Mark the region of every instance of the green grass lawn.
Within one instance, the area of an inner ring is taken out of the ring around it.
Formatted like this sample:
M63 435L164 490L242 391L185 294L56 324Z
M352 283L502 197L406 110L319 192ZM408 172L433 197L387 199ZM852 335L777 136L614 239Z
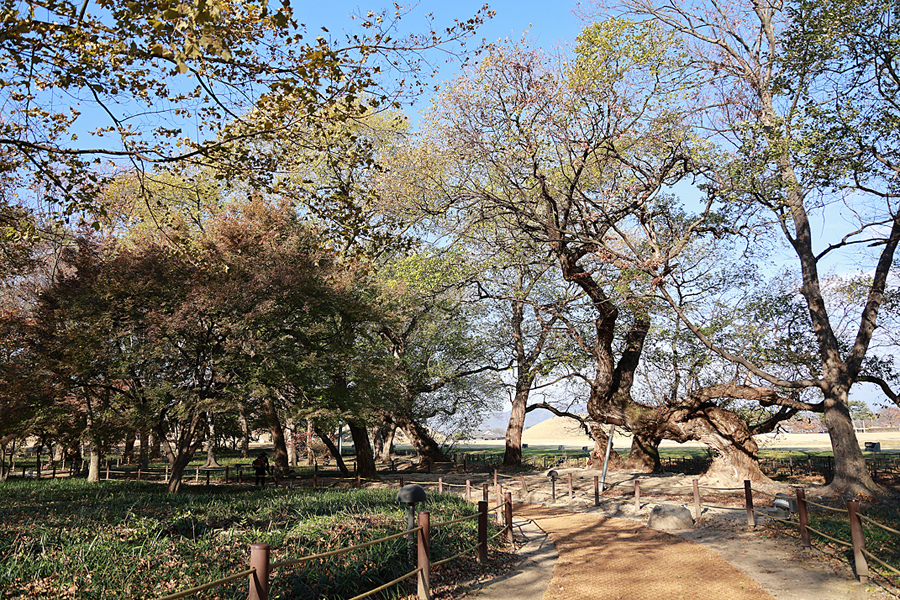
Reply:
M406 509L396 503L396 489L335 491L227 486L187 490L176 495L167 494L162 484L132 481L105 481L92 485L81 479L8 481L0 485L0 598L156 598L248 569L249 544L262 541L272 546L272 562L287 560L380 538L406 529ZM338 557L275 571L270 588L272 598L346 598L371 589L409 571L405 541L401 538ZM432 530L432 560L448 557L476 543L476 519ZM476 508L456 496L431 494L423 509L430 510L433 524L474 513ZM207 599L246 599L247 581L241 580L198 596Z

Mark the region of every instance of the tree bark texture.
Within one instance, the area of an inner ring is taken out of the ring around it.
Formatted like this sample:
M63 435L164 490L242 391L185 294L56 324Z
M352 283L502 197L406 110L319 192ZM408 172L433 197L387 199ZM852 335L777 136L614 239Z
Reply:
M440 447L427 430L412 418L402 413L395 413L392 418L406 435L409 439L420 459L431 463L444 462L448 462L448 459Z
M347 422L354 443L356 454L357 473L362 477L372 479L377 478L377 470L368 434L368 430L364 425L360 426L352 422Z

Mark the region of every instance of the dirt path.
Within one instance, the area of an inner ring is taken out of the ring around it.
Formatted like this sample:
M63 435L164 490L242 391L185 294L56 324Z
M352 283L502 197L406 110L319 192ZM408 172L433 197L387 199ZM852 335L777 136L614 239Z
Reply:
M519 517L532 520L551 537L559 554L552 580L544 596L544 600L656 600L662 598L677 600L773 600L771 596L744 573L702 546L662 532L655 531L634 522L595 514L573 513L555 508L517 504L514 511Z
M567 470L560 472L561 481L557 483L557 501L553 502L544 473L526 474L524 491L518 476L500 476L500 481L515 499L534 504L516 504L516 517L534 520L555 542L561 558L544 600L587 598L608 599L663 598L701 600L710 589L710 600L733 598L791 600L883 600L899 597L894 590L885 589L876 583L865 586L857 582L846 560L837 560L819 550L801 551L798 540L773 536L762 528L748 531L742 509L742 497L734 497L734 508L722 511L705 505L701 525L670 535L645 528L648 511L655 503L685 504L686 497L662 496L662 490L690 490L691 478L682 475L652 476L622 472L610 473L608 483L614 496L603 495L600 507L593 507L593 471L574 469L574 498L568 499ZM494 483L486 474L443 474L444 483L462 486L471 478L473 497L480 497L482 482ZM632 490L634 477L641 477L642 508L635 512L628 490ZM439 475L414 475L405 480L436 482ZM462 494L463 490L455 486L452 491ZM673 571L687 566L687 572ZM492 489L488 498L495 499Z

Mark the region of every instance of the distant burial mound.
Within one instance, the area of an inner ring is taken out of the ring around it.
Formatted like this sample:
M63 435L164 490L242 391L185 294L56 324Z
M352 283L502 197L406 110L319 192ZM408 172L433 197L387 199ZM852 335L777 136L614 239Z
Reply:
M543 441L553 441L566 442L570 444L577 443L587 444L592 441L578 422L570 418L564 417L554 417L524 430L523 435L523 442L539 444Z

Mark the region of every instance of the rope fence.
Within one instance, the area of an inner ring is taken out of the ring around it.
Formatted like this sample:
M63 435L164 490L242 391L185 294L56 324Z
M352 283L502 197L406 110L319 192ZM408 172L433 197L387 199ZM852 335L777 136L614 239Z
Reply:
M513 543L512 512L512 495L508 491L504 500L493 509L503 509L504 517L503 527L491 537L487 535L489 504L485 499L478 502L478 512L472 515L432 524L429 511L418 512L418 526L399 533L356 545L304 557L277 562L270 562L271 547L264 543L250 544L250 569L202 585L165 596L158 600L174 600L194 595L201 592L249 576L248 600L269 600L270 573L275 569L298 565L309 561L337 556L407 536L417 538L416 547L417 564L415 569L389 582L354 597L349 600L360 600L376 594L412 577L418 576L418 600L427 600L431 599L430 574L432 569L458 559L477 550L476 560L482 564L487 562L489 543L505 534L509 543ZM430 548L430 528L444 527L474 519L478 520L477 543L448 558L432 563Z

